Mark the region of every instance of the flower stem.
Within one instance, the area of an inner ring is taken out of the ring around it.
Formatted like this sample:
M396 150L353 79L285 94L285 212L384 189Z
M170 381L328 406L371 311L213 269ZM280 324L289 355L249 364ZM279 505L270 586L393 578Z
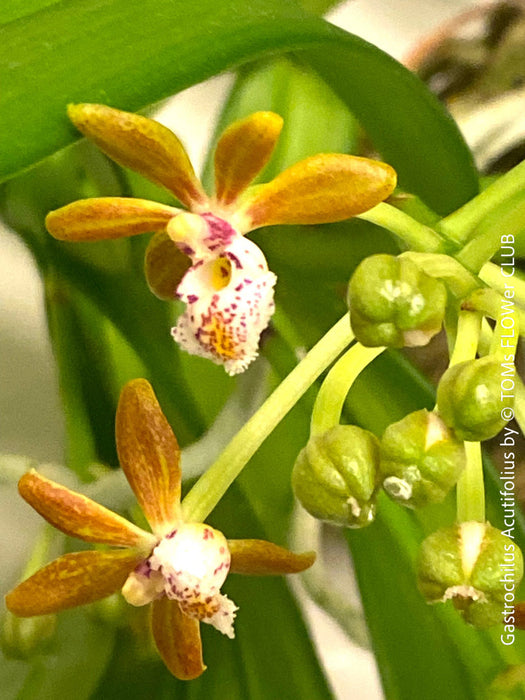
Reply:
M515 418L523 434L525 434L525 387L519 375L516 375L515 380L516 384L514 410Z
M481 327L481 314L470 311L461 311L458 319L457 334L453 352L450 361L449 366L451 366L467 360L475 358L478 344Z
M429 253L435 253L444 252L446 245L442 237L431 228L420 223L407 214L391 205L384 202L357 216L359 218L378 225L390 231L404 241L411 250Z
M481 449L481 443L477 442L464 442L466 454L466 466L457 484L457 519L458 523L472 521L485 522L485 499Z
M184 520L189 521L204 521L262 443L328 365L329 366L354 338L350 325L348 315L344 315L321 339L281 383L234 437L207 471L203 474L184 499L182 506Z
M465 442L466 466L457 483L457 519L459 523L473 520L485 523L485 499L481 452L481 446L479 442ZM456 340L450 362L450 366L471 359L475 358L481 331L481 314L476 312L462 311L459 315Z
M482 267L478 275L480 279L495 290L502 294L511 289L514 291L514 301L521 306L525 306L525 281L516 274L514 274L510 277L504 275L500 266L490 262Z
M525 228L525 195L521 191L488 214L484 220L477 226L475 235L471 237L462 250L455 254L455 258L470 271L476 273L504 246L505 250L511 250L511 258L514 263L514 241Z
M499 178L489 187L458 210L454 212L440 222L439 230L451 240L461 243L465 243L481 221L503 202L512 197L525 188L525 162L522 162L503 176Z
M314 406L311 419L311 436L322 434L339 423L345 399L354 381L364 368L386 349L382 347L365 347L357 342L341 357L328 373L318 393Z

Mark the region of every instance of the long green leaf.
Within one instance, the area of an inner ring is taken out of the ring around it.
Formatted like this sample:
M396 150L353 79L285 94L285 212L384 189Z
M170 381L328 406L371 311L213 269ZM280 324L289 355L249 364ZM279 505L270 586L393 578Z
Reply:
M65 116L65 104L77 101L102 102L134 111L220 72L275 51L300 51L350 106L385 157L398 169L402 186L416 193L441 214L455 209L476 192L477 182L470 155L453 122L422 83L393 59L371 45L302 10L293 1L271 0L184 1L132 0L69 0L9 23L0 30L0 133L4 135L0 164L0 179L5 179L78 138Z

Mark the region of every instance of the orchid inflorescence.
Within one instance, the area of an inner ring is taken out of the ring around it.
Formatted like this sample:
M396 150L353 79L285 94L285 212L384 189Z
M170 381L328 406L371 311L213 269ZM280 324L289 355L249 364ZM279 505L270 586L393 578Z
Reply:
M187 210L138 198L106 197L80 200L50 213L45 222L53 237L67 241L86 241L112 239L155 231L146 253L146 274L151 290L163 299L179 298L187 305L171 334L184 350L222 365L232 375L244 371L257 355L260 335L267 326L274 311L273 290L276 280L258 246L243 235L255 229L277 224L316 224L343 220L368 210L391 195L396 183L396 173L389 165L369 159L340 154L317 154L293 165L267 184L248 187L270 159L282 127L282 117L272 112L257 112L230 125L219 139L215 153L215 194L208 197L196 176L182 144L169 129L148 118L96 104L79 104L68 107L69 116L75 126L115 161L136 171L169 190Z
M180 450L176 439L148 382L138 378L126 385L122 391L116 418L116 440L121 466L151 529L150 533L86 497L48 479L33 470L25 474L19 482L20 495L47 521L66 534L86 541L115 547L65 554L38 571L6 595L6 607L17 616L28 617L49 614L102 599L120 590L128 603L139 607L152 602L152 630L156 645L168 669L177 677L184 680L197 678L205 669L202 658L199 622L209 623L231 639L234 635L233 624L237 607L220 589L229 572L256 575L291 574L310 567L316 558L313 553L296 554L264 540L227 540L221 532L204 523L184 521L180 501L181 487Z

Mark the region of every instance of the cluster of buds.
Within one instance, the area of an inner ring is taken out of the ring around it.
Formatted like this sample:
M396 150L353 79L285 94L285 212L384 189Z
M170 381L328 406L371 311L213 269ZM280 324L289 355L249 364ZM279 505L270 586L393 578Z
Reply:
M409 508L418 508L443 501L455 486L470 462L465 442L479 442L495 436L506 425L501 408L501 359L492 354L482 358L452 363L439 382L436 409L415 411L387 427L380 440L357 427L339 425L311 438L296 460L293 472L294 491L301 504L314 516L338 525L361 527L370 524L375 517L377 496L381 489L394 501ZM523 556L517 545L504 533L484 521L471 520L434 532L422 543L417 564L419 588L429 603L452 601L467 623L483 628L502 622L512 607L508 602L523 577ZM449 293L443 281L426 273L411 259L404 256L374 255L360 262L347 288L352 330L358 342L367 348L424 346L442 328Z
M382 488L395 501L407 507L416 508L442 501L456 483L465 466L465 452L463 443L457 440L437 414L424 409L410 414L386 428L381 441L371 433L356 426L338 425L319 435L311 437L296 459L292 474L292 482L295 494L302 505L310 514L322 520L349 527L362 527L371 523L375 517L377 496Z

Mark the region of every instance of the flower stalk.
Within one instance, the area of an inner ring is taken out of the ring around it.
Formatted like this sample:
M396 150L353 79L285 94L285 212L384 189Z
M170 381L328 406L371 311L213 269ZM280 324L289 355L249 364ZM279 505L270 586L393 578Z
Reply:
M465 442L466 465L457 483L457 519L458 523L472 521L485 522L485 497L481 450L481 442ZM469 311L462 311L459 315L456 340L450 360L449 368L463 361L475 358L481 331L481 314Z
M411 250L428 253L440 253L445 252L446 242L438 233L431 228L420 223L404 212L385 202L381 203L363 213L359 214L358 218L368 221L389 230L406 244Z
M317 395L312 414L310 433L311 437L322 434L339 423L345 399L354 381L367 366L387 348L383 347L366 347L357 342L344 354L330 370L325 378Z
M188 521L197 520L204 520L215 507L231 484L266 438L319 376L353 340L353 336L347 315L344 315L309 352L303 360L296 366L234 437L207 471L200 478L183 500L182 509L184 519Z

